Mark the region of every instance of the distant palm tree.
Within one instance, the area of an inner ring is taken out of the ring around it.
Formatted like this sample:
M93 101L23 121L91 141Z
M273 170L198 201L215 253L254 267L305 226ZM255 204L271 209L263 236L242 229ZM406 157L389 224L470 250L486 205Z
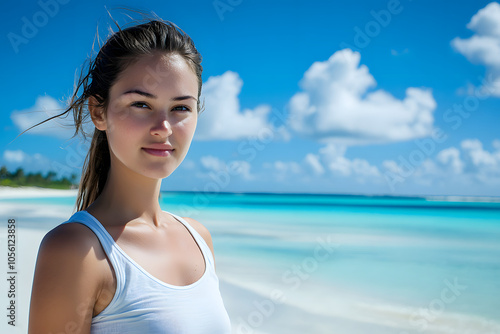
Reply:
M4 179L8 178L10 174L6 167L4 166L3 165L0 169L0 180L3 179Z

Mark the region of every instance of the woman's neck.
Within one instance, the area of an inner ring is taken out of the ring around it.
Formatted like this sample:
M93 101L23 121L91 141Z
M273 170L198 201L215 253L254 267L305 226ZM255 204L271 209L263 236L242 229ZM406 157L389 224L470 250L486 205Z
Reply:
M159 204L159 196L161 184L161 179L154 179L145 177L134 172L128 169L120 168L113 168L113 165L110 169L106 183L102 192L94 202L86 210L95 216L99 216L108 224L119 225L123 225L133 220L137 220L157 226L159 226L162 211Z

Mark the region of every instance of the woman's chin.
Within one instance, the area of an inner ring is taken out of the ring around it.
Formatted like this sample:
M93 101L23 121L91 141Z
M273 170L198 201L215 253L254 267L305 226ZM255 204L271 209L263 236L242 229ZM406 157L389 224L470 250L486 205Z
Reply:
M142 174L148 178L160 180L168 177L173 173L175 169L169 170L171 169L167 170L152 170L145 173Z

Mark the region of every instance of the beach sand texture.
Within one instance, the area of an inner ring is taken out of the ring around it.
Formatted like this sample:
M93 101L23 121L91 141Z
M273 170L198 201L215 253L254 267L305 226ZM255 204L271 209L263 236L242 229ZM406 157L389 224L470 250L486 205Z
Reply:
M192 212L208 227L213 237L221 292L233 326L233 333L366 333L383 334L432 333L491 334L500 333L499 311L500 287L494 277L500 278L500 260L493 260L500 252L500 245L497 238L499 229L490 224L500 215L494 210L487 223L477 225L476 234L490 234L491 238L463 240L459 238L441 237L436 233L431 237L416 230L410 234L387 233L375 230L347 227L350 223L338 224L333 228L325 228L320 216L302 225L291 224L285 229L282 221L270 211L268 204L263 211L274 224L258 220L237 206L216 206ZM72 215L76 191L0 188L0 215L3 225L0 232L0 245L4 252L3 268L7 267L7 229L5 225L8 219L16 219L16 327L8 325L6 315L0 325L0 333L26 333L33 272L39 244L46 232ZM0 285L2 307L5 313L11 299L6 296L9 289L7 269L4 269L4 278ZM161 201L172 203L163 209L183 215L182 209L169 194ZM423 277L415 278L417 271L435 265ZM462 261L474 262L474 267L465 267ZM424 259L429 256L429 263L420 263L414 259ZM392 282L387 282L387 272L391 272ZM487 251L493 257L485 257L482 252ZM321 224L321 233L314 232ZM398 283L411 282L411 286ZM301 216L298 211L291 214Z

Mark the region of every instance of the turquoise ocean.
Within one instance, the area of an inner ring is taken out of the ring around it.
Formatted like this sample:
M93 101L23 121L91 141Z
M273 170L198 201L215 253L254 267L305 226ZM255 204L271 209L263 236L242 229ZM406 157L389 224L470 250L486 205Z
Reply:
M484 333L489 334L500 333L500 199L436 197L432 198L286 194L250 194L162 192L160 200L162 210L197 219L207 227L212 235L220 287L235 333ZM33 261L38 245L23 246L22 234L26 231L38 231L42 234L64 221L73 213L75 196L57 197L0 199L1 219L16 218L21 252L31 252L26 257ZM23 285L33 277L26 273Z

